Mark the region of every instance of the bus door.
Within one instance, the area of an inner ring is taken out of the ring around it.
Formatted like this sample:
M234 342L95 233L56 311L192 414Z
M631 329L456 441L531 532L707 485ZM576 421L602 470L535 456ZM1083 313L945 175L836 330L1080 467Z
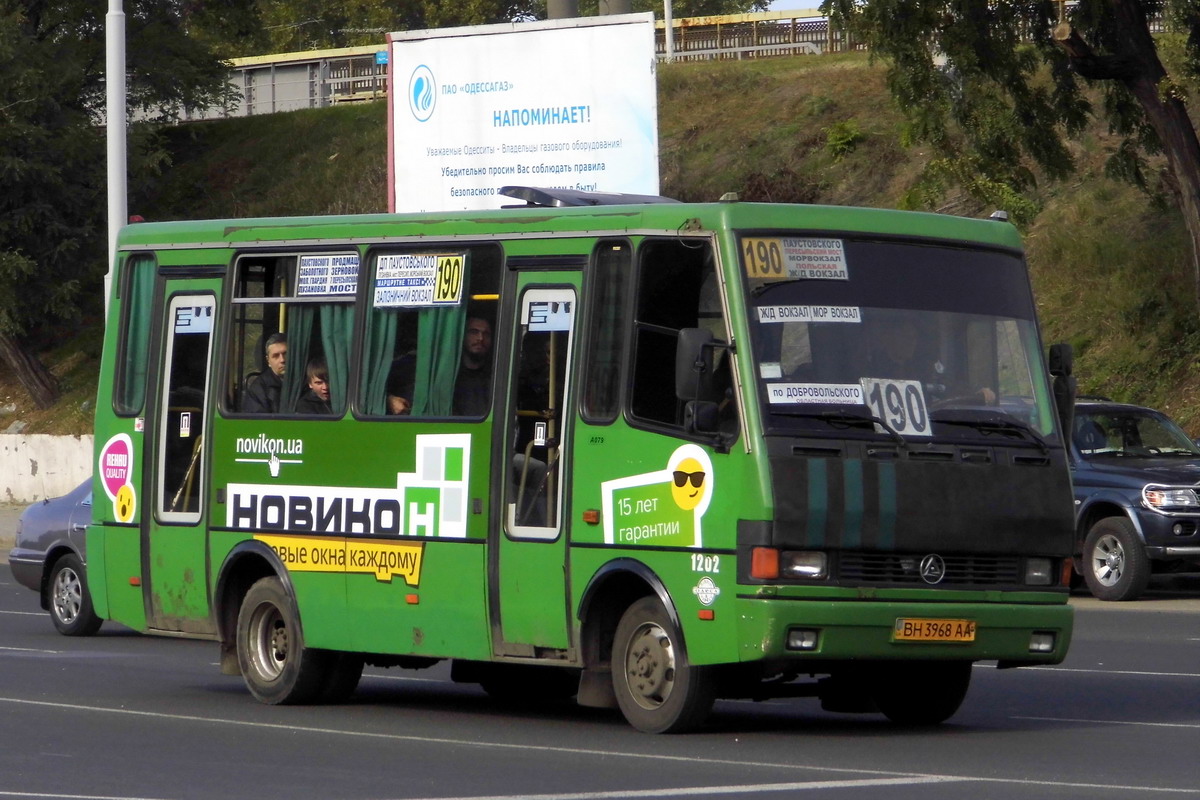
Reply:
M143 516L143 593L149 629L199 634L213 633L206 572L207 556L206 496L207 480L205 458L216 300L214 293L198 291L197 282L189 281L187 294L167 283L167 297L161 327L163 344L153 384L160 390L146 421L147 457L152 466L143 491L152 498L152 513Z
M498 517L504 521L494 552L496 580L493 591L493 629L499 631L498 654L531 657L569 648L569 607L566 582L566 544L564 502L568 496L568 400L577 298L576 288L559 286L526 286L518 297L516 328L513 341L505 436L495 443L502 451L503 474Z

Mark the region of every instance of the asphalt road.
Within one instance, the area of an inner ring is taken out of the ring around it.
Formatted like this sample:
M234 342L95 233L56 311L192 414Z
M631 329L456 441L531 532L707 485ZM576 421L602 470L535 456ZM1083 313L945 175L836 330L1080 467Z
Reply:
M289 798L511 798L567 799L765 797L907 799L1200 797L1200 764L1193 745L1200 734L1200 613L1195 599L1176 596L1192 586L1156 586L1155 600L1117 605L1077 599L1077 639L1061 667L1004 671L980 665L964 707L949 723L932 730L901 730L877 715L839 715L823 712L813 699L759 703L721 701L704 732L686 736L650 736L634 732L614 713L563 706L547 708L504 706L472 686L452 684L443 665L424 672L370 670L350 703L342 706L268 707L253 701L238 678L219 675L213 643L138 635L108 622L96 638L59 637L32 594L0 571L0 798Z

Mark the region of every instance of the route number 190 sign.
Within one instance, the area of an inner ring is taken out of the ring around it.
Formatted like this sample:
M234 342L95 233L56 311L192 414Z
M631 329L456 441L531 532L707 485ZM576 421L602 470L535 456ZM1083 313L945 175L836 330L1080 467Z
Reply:
M902 436L925 437L933 435L921 382L917 381L870 378L862 378L863 399L869 410L885 422L894 431Z

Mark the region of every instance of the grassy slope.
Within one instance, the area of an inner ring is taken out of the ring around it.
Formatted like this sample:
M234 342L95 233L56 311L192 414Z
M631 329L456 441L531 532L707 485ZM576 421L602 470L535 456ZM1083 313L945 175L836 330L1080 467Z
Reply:
M893 207L924 163L924 153L900 146L900 118L885 91L882 72L855 54L661 67L659 78L660 166L662 193L686 200L711 200L736 190L743 199ZM1186 237L1176 214L1156 208L1136 189L1102 178L1102 163L1113 142L1099 127L1076 147L1081 170L1069 183L1040 187L1045 210L1026 233L1037 298L1047 341L1070 340L1076 347L1081 390L1166 408L1194 434L1200 433L1200 370L1197 366L1200 338ZM130 210L152 219L382 211L386 205L386 106L377 103L183 126L169 131L174 165L130 199ZM95 381L96 334L93 330L44 354L70 390L56 410L35 415L11 378L0 372L0 403L20 405L9 417L29 421L27 432L87 433ZM950 196L937 211L977 215L990 211Z

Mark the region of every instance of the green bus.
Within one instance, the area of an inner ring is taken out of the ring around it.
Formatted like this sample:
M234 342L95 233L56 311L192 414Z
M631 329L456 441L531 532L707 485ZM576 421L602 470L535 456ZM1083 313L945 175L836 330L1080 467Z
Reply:
M87 532L87 580L97 614L141 631L217 640L221 667L265 703L333 703L349 697L366 665L422 668L450 660L453 680L479 683L491 695L616 708L638 730L669 733L699 726L718 698L818 697L826 710L881 713L903 724L938 724L960 708L976 661L1011 667L1062 662L1070 642L1071 489L1062 436L1069 358L1047 367L1019 237L1008 222L869 209L737 202L685 204L661 198L505 186L515 205L490 211L145 223L123 228L114 267L97 410L93 521Z

